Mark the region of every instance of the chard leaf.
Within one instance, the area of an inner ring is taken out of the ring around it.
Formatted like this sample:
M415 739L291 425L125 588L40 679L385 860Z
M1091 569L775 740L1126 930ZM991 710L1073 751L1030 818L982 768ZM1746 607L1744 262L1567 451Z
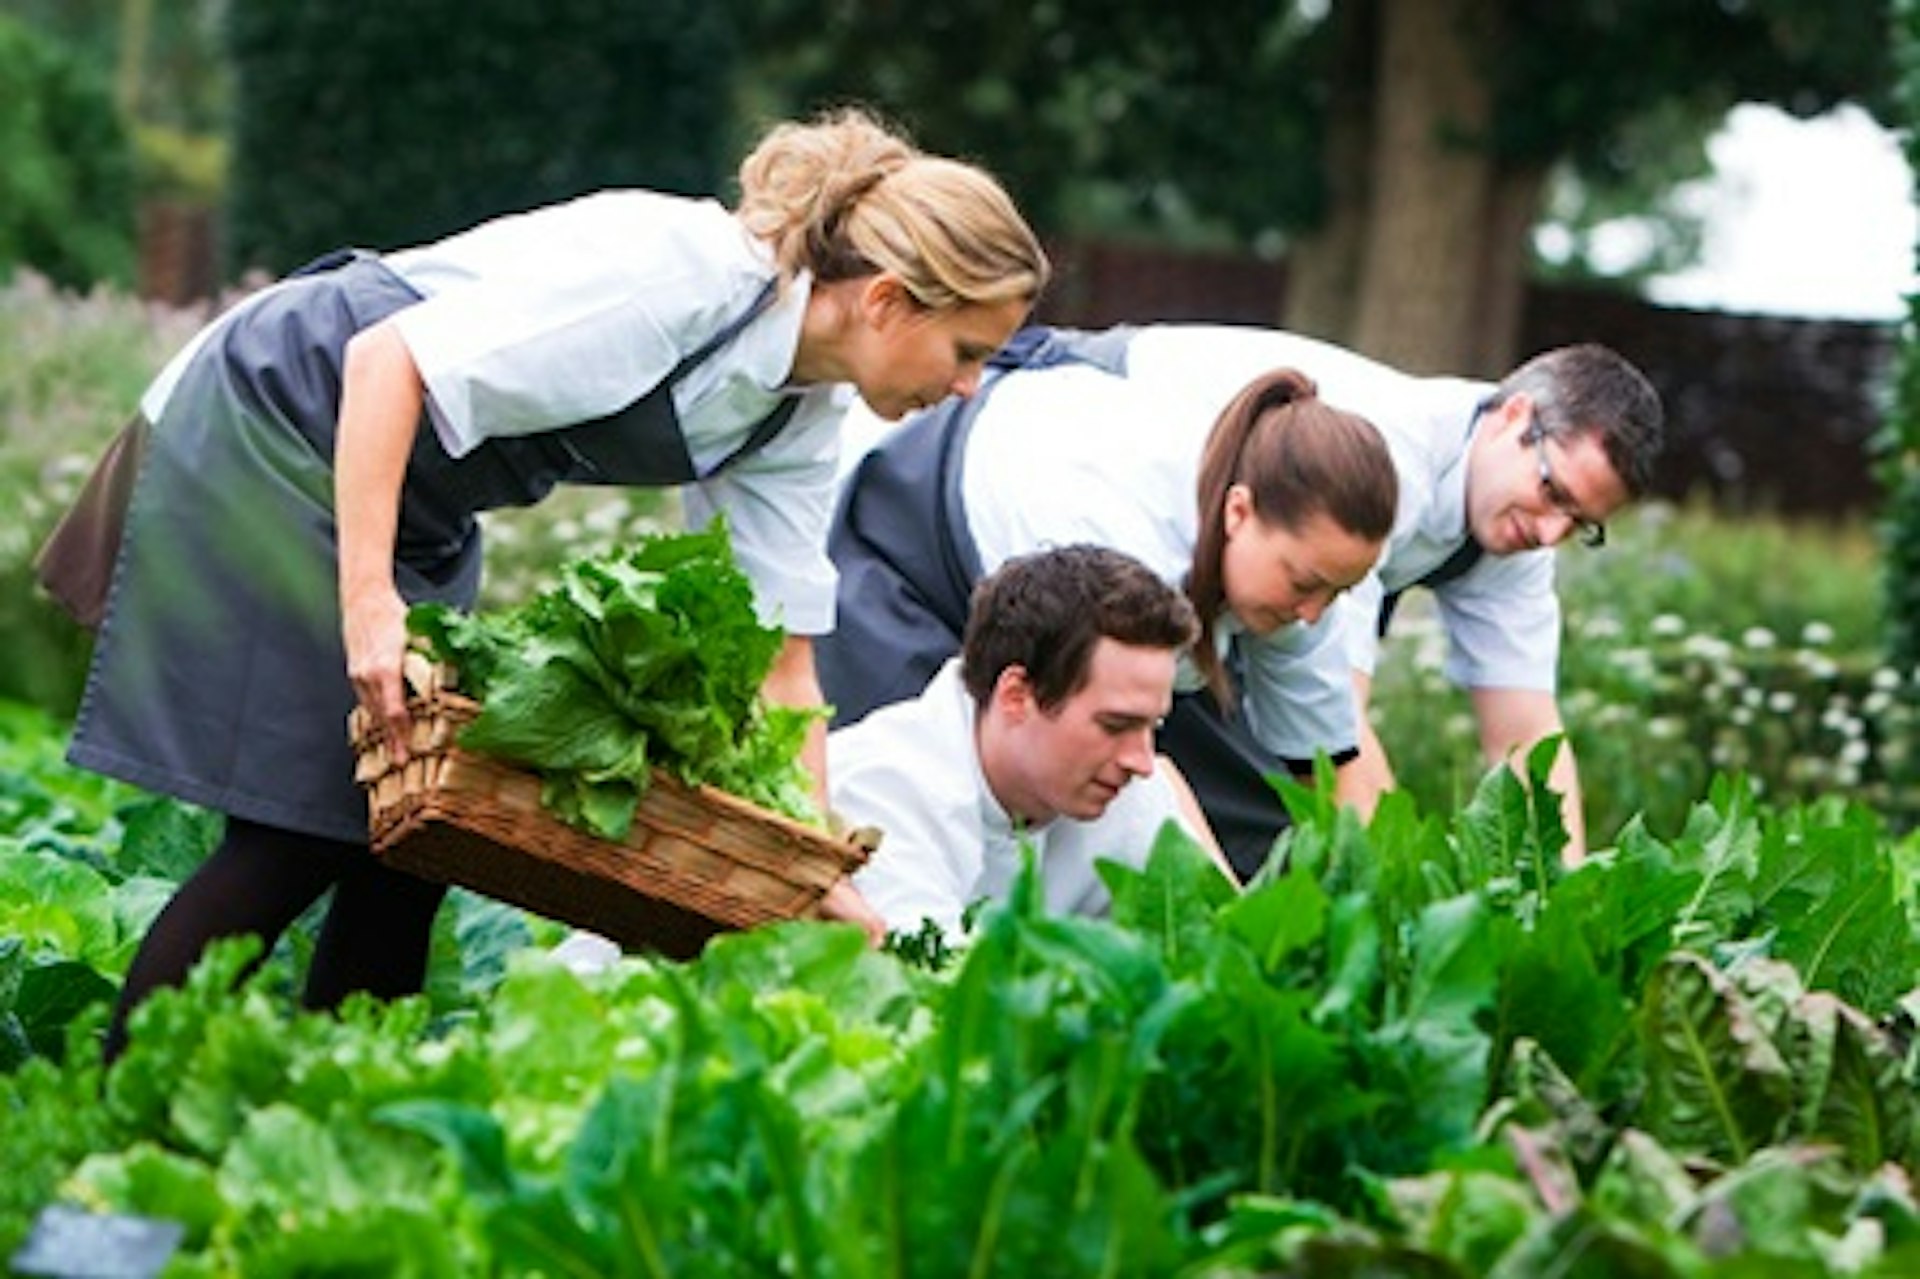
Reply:
M1705 1187L1685 1224L1706 1253L1719 1256L1760 1256L1796 1261L1809 1270L1826 1271L1815 1236L1839 1227L1852 1187L1826 1163L1827 1153L1803 1148L1767 1149Z
M1550 1056L1589 1088L1596 1086L1634 1035L1632 1003L1622 995L1616 974L1603 971L1590 946L1586 922L1557 897L1531 931L1513 930L1502 961L1497 1040L1523 1033L1537 1040Z
M1655 971L1644 998L1641 1022L1649 1091L1641 1111L1648 1129L1664 1143L1738 1164L1776 1138L1791 1107L1792 1083L1786 1063L1733 984L1701 957L1677 951Z
M1293 1184L1316 1139L1378 1102L1348 1081L1348 1065L1339 1037L1316 1028L1308 1018L1312 997L1306 992L1275 989L1259 972L1248 953L1237 948L1221 948L1209 977L1209 1011L1219 1015L1213 1026L1232 1053L1232 1085L1249 1109L1248 1119L1254 1124L1253 1189L1273 1194Z
M1331 1024L1370 1013L1382 981L1380 922L1369 901L1356 893L1335 900L1329 913L1327 931L1328 959L1326 979L1313 1015L1317 1024Z
M1698 871L1701 878L1693 894L1672 919L1671 933L1676 946L1703 948L1718 937L1734 935L1739 922L1753 907L1752 885L1757 871L1761 831L1748 783L1716 777L1707 803L1695 808L1673 850L1681 865Z
M1219 924L1246 944L1269 972L1277 971L1289 957L1319 942L1325 934L1330 903L1325 891L1311 878L1301 873L1273 879L1249 891L1221 912Z
M1639 990L1652 966L1671 949L1671 929L1677 916L1698 891L1702 877L1699 871L1680 867L1668 846L1649 835L1637 816L1622 832L1613 853L1594 857L1552 885L1542 918L1558 915L1582 922L1585 943L1600 971L1611 974L1626 997L1637 1001Z
M1412 1243L1459 1263L1468 1274L1483 1274L1545 1215L1525 1185L1511 1176L1479 1169L1435 1171L1422 1177L1397 1179L1387 1185L1387 1194Z
M1536 1279L1540 1276L1591 1276L1609 1279L1676 1279L1693 1271L1683 1270L1668 1257L1657 1235L1650 1239L1632 1223L1606 1219L1585 1203L1570 1212L1541 1220L1486 1273L1487 1279Z
M1813 993L1801 999L1786 1027L1783 1048L1800 1088L1796 1135L1807 1140L1835 1144L1855 1171L1865 1175L1885 1163L1906 1163L1914 1156L1920 1127L1920 1110L1901 1058L1886 1036L1858 1011L1829 994Z
M1488 770L1456 825L1459 837L1456 874L1448 888L1454 893L1483 889L1498 881L1512 878L1534 892L1543 891L1558 872L1560 854L1568 841L1559 799L1549 784L1549 776L1564 739L1557 733L1537 741L1523 761L1505 761Z
M1376 1132L1381 1170L1396 1170L1413 1166L1436 1152L1464 1148L1471 1140L1475 1119L1488 1100L1490 1037L1479 1025L1479 1016L1493 1005L1496 989L1496 949L1485 906L1476 894L1431 904L1421 912L1413 931L1410 973L1403 988L1390 991L1391 1016L1363 1040L1363 1053L1377 1091L1396 1099L1396 1114Z
M1811 820L1797 814L1771 830L1762 855L1761 888L1764 917L1778 927L1773 953L1796 967L1808 989L1827 989L1873 1013L1885 1012L1920 976L1920 947L1898 894L1891 860L1885 850L1878 821L1863 809L1853 808L1838 822Z
M1482 887L1497 877L1515 875L1523 865L1533 860L1532 806L1525 782L1504 762L1486 770L1468 806L1460 813L1456 825L1461 851L1463 881L1454 885L1456 892Z
M1215 918L1225 904L1235 901L1236 893L1204 850L1176 824L1168 820L1157 834L1146 864L1138 872L1113 861L1099 861L1096 868L1112 896L1111 917L1116 924L1139 933L1157 945L1170 970L1180 974L1202 967L1214 948Z
M1592 1202L1630 1219L1658 1222L1674 1221L1695 1202L1696 1193L1695 1181L1682 1160L1643 1130L1628 1128L1621 1132L1589 1197Z
M1508 1065L1508 1106L1535 1124L1550 1121L1566 1153L1586 1173L1608 1155L1615 1138L1613 1128L1546 1051L1536 1042L1523 1039L1516 1044Z

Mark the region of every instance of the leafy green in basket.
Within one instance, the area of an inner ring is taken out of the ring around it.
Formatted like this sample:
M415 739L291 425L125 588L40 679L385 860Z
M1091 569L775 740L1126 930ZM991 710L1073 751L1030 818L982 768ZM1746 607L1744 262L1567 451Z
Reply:
M751 585L735 563L725 528L718 520L705 531L651 537L630 548L567 564L557 585L513 609L468 615L434 603L414 607L409 628L426 638L435 657L456 667L461 689L484 705L481 715L461 734L462 745L532 768L543 776L543 803L564 821L608 838L624 838L654 767L691 784L708 784L800 820L820 821L798 754L816 712L766 705L758 691L783 642L782 631L762 625L754 611Z

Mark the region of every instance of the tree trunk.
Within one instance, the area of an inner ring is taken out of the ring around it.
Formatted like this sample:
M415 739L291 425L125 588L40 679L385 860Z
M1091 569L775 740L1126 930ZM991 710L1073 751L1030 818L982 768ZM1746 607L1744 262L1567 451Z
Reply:
M1338 0L1328 20L1334 24L1324 168L1328 204L1315 232L1295 238L1288 251L1286 295L1280 318L1286 329L1340 343L1352 341L1361 277L1362 253L1371 209L1369 160L1374 129L1373 88L1378 42L1378 0Z
M1493 185L1493 161L1480 144L1491 112L1491 86L1473 57L1476 39L1487 49L1499 46L1486 36L1495 16L1487 0L1384 0L1378 102L1379 127L1372 156L1373 213L1368 230L1353 344L1364 353L1415 372L1464 372L1478 366L1484 321L1481 295Z
M1494 179L1490 211L1486 221L1479 295L1481 323L1477 331L1478 347L1457 371L1492 378L1503 376L1526 353L1518 350L1525 310L1532 257L1531 232L1540 212L1547 174L1537 167L1501 170Z

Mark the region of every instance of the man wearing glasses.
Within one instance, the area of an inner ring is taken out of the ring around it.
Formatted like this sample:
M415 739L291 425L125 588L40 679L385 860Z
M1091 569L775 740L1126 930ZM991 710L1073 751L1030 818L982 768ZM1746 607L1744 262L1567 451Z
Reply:
M1023 491L1069 526L1101 526L1100 440L1122 452L1134 422L1197 439L1244 386L1272 368L1294 367L1313 379L1327 404L1367 417L1387 439L1401 487L1395 527L1375 571L1314 626L1338 627L1330 642L1299 643L1285 725L1225 715L1202 693L1179 696L1160 734L1160 749L1179 763L1235 867L1258 866L1287 816L1265 777L1312 764L1278 742L1316 741L1336 762L1340 797L1368 814L1394 779L1388 756L1366 719L1378 646L1399 595L1415 585L1432 589L1449 646L1447 675L1470 692L1485 757L1496 763L1563 729L1556 694L1561 621L1551 549L1568 538L1598 546L1606 519L1647 488L1664 429L1658 394L1630 363L1598 345L1563 347L1532 359L1499 382L1413 376L1312 338L1247 327L1171 324L1103 331L1029 330L1015 337L973 401L939 404L902 424L845 476L831 547L841 571L837 632L822 646L822 682L843 723L917 690L892 687L954 651L959 639L942 617L959 609L1001 508ZM1570 861L1585 855L1581 791L1572 751L1562 749L1551 781L1564 798ZM1082 475L1039 475L1062 434L1084 436Z
M1348 644L1359 708L1360 752L1341 772L1341 792L1365 810L1394 782L1390 763L1366 716L1377 652L1401 593L1418 584L1431 588L1449 644L1447 675L1470 692L1484 755L1492 763L1564 729L1555 694L1561 624L1551 549L1568 540L1593 549L1605 544L1605 519L1646 489L1663 434L1659 398L1637 369L1607 348L1583 345L1554 349L1527 362L1493 388L1479 387L1467 412L1424 414L1411 409L1426 389L1438 395L1446 380L1406 378L1374 367L1378 397L1359 382L1341 381L1347 404L1370 416L1388 437L1401 478L1401 518L1376 571L1346 601ZM1574 754L1563 748L1551 779L1563 797L1571 860L1585 855L1581 794ZM1404 400L1386 391L1400 385Z

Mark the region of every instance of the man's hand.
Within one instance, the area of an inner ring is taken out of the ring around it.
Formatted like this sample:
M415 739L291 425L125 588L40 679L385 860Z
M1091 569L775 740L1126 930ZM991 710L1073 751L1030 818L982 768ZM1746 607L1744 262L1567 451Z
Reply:
M855 924L866 932L870 946L878 948L885 939L887 930L884 920L868 903L853 884L850 878L844 876L824 894L819 906L819 913L824 919Z
M1336 800L1355 809L1364 823L1370 821L1382 795L1396 786L1390 761L1370 722L1371 676L1356 669L1352 674L1355 691L1355 709L1358 734L1358 754L1336 770Z

